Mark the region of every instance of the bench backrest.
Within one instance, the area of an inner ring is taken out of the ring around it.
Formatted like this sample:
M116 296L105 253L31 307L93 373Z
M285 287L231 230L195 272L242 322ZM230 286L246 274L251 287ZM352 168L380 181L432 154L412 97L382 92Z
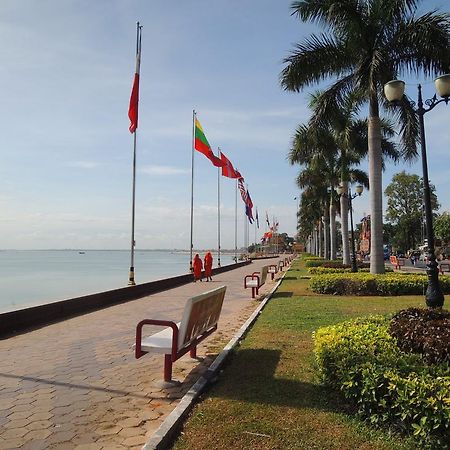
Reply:
M390 260L391 264L396 265L398 265L398 261L396 256L392 255L391 257L390 255Z
M261 285L265 283L267 277L268 271L268 267L270 266L264 266L261 268L261 272L260 283Z
M216 325L219 319L227 286L220 287L191 298L187 300L180 325L179 329L178 344L178 349L188 346L194 339L212 327Z

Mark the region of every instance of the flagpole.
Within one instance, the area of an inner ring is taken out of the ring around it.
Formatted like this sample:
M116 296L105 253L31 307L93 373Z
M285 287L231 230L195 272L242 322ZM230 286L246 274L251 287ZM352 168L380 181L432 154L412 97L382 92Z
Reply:
M193 203L194 175L194 157L195 135L195 123L196 113L193 109L193 115L192 138L192 145L191 168L191 201L190 224L190 267L189 269L191 273L193 270Z
M221 243L220 239L221 235L220 230L220 173L221 169L222 168L218 167L218 267L221 267ZM218 156L220 159L220 148L218 148Z
M131 251L130 264L128 285L132 286L136 285L135 281L134 262L135 234L135 202L136 180L136 158L137 136L137 120L136 122L136 128L134 129L133 150L132 180L132 219L131 242ZM141 41L141 31L142 27L140 25L137 21L136 49L136 74L139 75L140 71L140 63Z
M237 197L238 183L238 179L236 179L235 196L235 254L234 258L236 264L237 262Z

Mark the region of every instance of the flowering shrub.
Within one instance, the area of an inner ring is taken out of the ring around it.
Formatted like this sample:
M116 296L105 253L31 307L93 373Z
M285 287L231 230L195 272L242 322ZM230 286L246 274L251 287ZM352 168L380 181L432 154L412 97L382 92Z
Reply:
M369 420L371 424L393 426L415 437L422 447L448 449L450 444L450 370L447 362L429 366L421 355L403 352L397 345L396 339L389 334L389 319L378 316L348 321L334 326L320 328L314 335L315 346L314 351L320 374L324 383L341 392L349 402L353 404L359 415Z
M310 284L312 291L323 294L344 295L420 295L424 294L428 283L427 276L423 274L390 273L379 275L374 275L367 273L361 273L338 273L326 274L312 277ZM450 276L440 276L440 285L444 294L450 294Z

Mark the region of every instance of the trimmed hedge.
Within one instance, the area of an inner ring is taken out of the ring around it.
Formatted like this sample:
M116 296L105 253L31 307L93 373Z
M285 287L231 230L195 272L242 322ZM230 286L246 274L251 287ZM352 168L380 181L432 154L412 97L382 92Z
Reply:
M333 326L321 328L314 335L315 346L314 351L322 381L327 385L342 392L345 397L356 409L358 414L375 425L388 425L413 436L423 448L450 449L450 371L449 364L427 365L421 355L402 352L397 345L396 339L388 333L389 322L388 318L378 316L353 320Z
M307 269L308 273L312 275L320 275L333 273L337 273L341 274L346 273L352 273L352 272L350 267L341 267L343 268L335 267L328 267L322 266L320 267L312 267ZM361 273L368 273L370 272L370 268L366 267L361 267L363 268L358 268L358 272ZM385 268L386 272L393 272L395 271L391 268Z
M350 273L326 274L312 277L310 284L312 291L323 294L342 295L382 295L424 295L428 282L427 276L422 274L416 274L410 273L406 274L396 272L394 273L375 275L364 273ZM450 294L450 276L439 276L441 289L444 294Z

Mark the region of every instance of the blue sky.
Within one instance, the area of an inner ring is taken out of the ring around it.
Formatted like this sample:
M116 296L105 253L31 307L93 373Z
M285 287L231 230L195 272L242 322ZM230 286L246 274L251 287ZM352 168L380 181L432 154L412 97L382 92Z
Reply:
M294 233L297 189L294 180L299 168L289 166L286 157L295 127L308 119L308 91L300 94L286 93L279 88L278 78L283 60L296 43L315 29L290 16L290 0L237 1L191 0L181 2L108 0L86 1L80 0L1 0L0 5L0 84L2 91L0 114L1 133L0 248L34 249L47 248L129 248L131 228L132 136L128 130L127 111L134 69L136 20L143 25L136 193L136 248L188 248L190 229L190 172L193 108L196 112L212 148L220 147L244 176L261 219L267 213L278 218L281 232ZM196 152L194 194L194 247L215 248L217 244L217 171L203 155ZM442 209L450 210L450 106L440 105L425 117L431 182L435 184ZM234 182L222 177L222 248L234 248ZM419 162L391 167L384 173L384 185L388 184L393 174L404 169L421 175L421 166ZM364 195L354 202L356 219L369 212L368 196ZM238 245L243 244L243 206L239 199ZM427 8L437 7L449 12L450 1L427 1ZM422 80L426 99L434 94L432 80ZM415 99L417 81L408 79L407 92ZM255 239L252 227L249 240Z

